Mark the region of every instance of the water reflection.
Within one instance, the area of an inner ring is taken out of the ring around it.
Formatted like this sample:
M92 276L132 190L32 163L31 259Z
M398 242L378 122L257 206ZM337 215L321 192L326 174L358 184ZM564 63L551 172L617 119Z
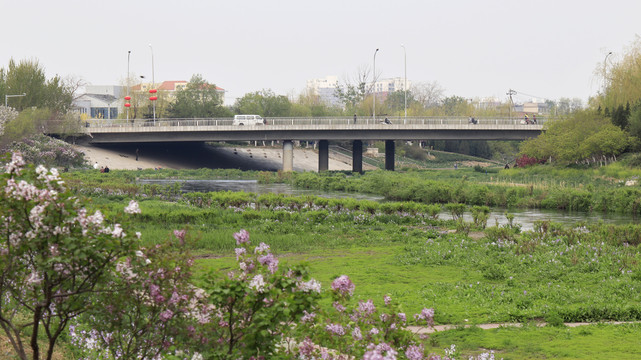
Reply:
M301 189L294 188L287 184L260 184L255 180L182 180L166 179L160 180L154 179L152 180L138 180L142 184L149 184L170 185L174 183L180 183L182 192L242 191L260 194L271 193L291 195L311 195L332 198L352 198L362 200L383 201L384 197L369 194L349 193L345 192ZM522 230L532 230L536 221L549 221L569 225L573 225L579 222L593 222L602 221L606 223L621 224L636 223L637 219L630 215L614 214L601 214L577 212L568 213L560 211L533 209L513 209L508 212L514 215L513 223L521 225ZM487 226L504 225L508 223L504 209L495 208L491 211ZM450 213L444 212L439 215L439 219L452 219ZM467 222L473 222L471 214L466 212L463 219Z

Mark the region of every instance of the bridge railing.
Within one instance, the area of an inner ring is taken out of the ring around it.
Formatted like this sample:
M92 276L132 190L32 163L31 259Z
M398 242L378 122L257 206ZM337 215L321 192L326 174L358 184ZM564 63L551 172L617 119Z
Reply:
M284 118L266 118L266 125L296 126L339 125L374 125L379 124L402 125L471 125L469 117L389 117L385 118L359 117L327 117L305 118ZM191 118L189 119L110 119L91 119L86 122L86 127L180 127L201 127L224 126L232 126L233 118ZM475 125L526 125L525 119L491 117L493 118L475 118ZM545 123L546 119L542 118L536 120L539 125Z

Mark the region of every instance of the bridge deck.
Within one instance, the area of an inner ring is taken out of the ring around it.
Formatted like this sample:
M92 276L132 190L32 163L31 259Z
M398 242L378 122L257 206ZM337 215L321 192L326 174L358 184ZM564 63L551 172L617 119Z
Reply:
M521 120L496 118L488 119L478 119L478 124L470 124L466 118L421 118L397 119L391 124L385 124L370 118L357 120L345 118L276 118L267 120L267 125L243 126L233 126L230 119L167 119L127 121L123 120L93 120L88 122L88 126L84 129L94 143L139 142L233 141L244 140L254 141L291 140L475 140L520 140L537 136L544 129L542 124L523 124Z

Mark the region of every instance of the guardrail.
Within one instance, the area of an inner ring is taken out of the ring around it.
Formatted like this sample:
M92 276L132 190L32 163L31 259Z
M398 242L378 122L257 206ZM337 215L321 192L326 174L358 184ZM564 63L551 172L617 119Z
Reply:
M321 117L317 118L266 118L267 125L294 125L303 126L307 125L311 126L322 125L375 125L379 124L392 125L464 125L471 124L469 118L465 117L387 117L387 124L384 119L363 118L333 117ZM94 120L94 119L86 121L86 127L169 127L186 126L193 127L232 126L233 122L232 118L192 118L188 119L136 119L132 120L118 119L110 120L106 119ZM506 118L492 117L494 118L475 118L475 125L523 125L527 124L524 119ZM545 123L546 119L537 119L537 126ZM263 125L254 125L251 127L257 127Z

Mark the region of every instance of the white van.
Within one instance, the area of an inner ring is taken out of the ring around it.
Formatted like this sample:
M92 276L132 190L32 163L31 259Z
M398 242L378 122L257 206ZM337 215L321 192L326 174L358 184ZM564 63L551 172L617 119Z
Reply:
M266 123L265 119L258 115L234 115L233 125L265 125Z

